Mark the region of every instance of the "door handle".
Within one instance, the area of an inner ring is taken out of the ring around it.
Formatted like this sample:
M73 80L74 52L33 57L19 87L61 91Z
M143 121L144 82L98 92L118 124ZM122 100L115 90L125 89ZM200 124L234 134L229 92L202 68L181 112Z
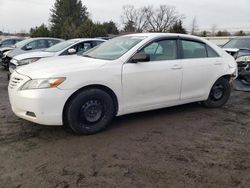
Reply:
M218 61L217 61L213 64L216 65L222 65L222 62Z
M182 69L182 66L181 66L177 64L173 65L171 69L175 70Z

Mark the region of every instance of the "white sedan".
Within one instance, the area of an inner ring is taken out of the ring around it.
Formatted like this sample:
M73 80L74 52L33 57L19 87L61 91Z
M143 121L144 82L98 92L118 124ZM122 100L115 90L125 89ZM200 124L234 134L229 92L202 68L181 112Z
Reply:
M11 106L14 113L21 118L43 125L63 125L77 133L92 134L103 130L111 121L114 117L126 114L162 108L194 102L199 102L208 107L220 107L226 103L230 96L230 81L237 76L237 65L234 58L215 45L201 38L188 35L155 33L141 33L117 37L89 51L81 56L74 56L47 58L35 63L20 68L12 74L8 89Z
M20 68L20 66L26 65L38 61L39 59L57 56L63 56L68 55L79 54L85 52L90 49L106 41L102 39L96 39L86 38L84 39L78 38L76 39L72 39L65 41L59 43L51 47L46 49L43 51L26 53L15 56L12 59L10 63L9 68L10 73L12 73L16 68Z

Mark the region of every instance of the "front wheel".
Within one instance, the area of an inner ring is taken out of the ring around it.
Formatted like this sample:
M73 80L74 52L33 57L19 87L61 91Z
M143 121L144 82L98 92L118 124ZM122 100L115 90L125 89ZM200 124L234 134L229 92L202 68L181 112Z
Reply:
M228 100L230 96L231 92L231 88L230 84L228 80L224 78L221 78L216 81L211 90L209 96L207 100L202 102L203 105L210 108L217 108L223 106Z
M113 100L109 94L102 90L98 89L89 89L81 92L76 95L69 103L66 107L64 115L66 126L72 129L75 133L82 134L93 134L103 130L112 120L115 114L115 108Z

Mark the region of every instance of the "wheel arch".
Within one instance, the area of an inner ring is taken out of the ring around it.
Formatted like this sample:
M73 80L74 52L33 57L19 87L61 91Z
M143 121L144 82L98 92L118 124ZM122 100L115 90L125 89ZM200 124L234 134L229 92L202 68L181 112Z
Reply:
M64 105L63 110L63 124L65 121L65 111L67 107L67 106L72 99L79 93L85 91L83 90L94 89L99 89L104 91L110 95L111 96L113 101L114 101L115 109L115 113L117 114L119 107L118 99L117 96L114 91L110 88L104 85L98 84L91 84L93 85L88 85L81 88L76 91L69 97Z
M230 81L232 77L233 76L229 74L225 74L227 75L224 75L217 79L217 80L221 78L224 78L230 82Z
M206 100L209 96L211 90L213 86L216 82L218 80L221 78L223 78L230 82L232 78L232 75L230 74L224 74L226 75L222 75L216 79L213 83L211 81L210 85L211 84L208 89L208 93L207 91L205 99L206 97Z

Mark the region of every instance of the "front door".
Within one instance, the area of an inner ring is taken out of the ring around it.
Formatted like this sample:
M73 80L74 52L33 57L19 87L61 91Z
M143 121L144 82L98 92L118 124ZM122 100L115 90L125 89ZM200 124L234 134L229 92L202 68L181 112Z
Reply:
M175 39L162 40L150 43L138 53L144 53L149 55L150 61L146 62L130 63L125 63L123 66L122 75L123 93L123 97L124 111L127 113L139 111L144 110L148 110L161 107L165 107L169 104L174 103L180 100L180 95L182 76L182 66L181 62L178 58L177 47L177 42Z

